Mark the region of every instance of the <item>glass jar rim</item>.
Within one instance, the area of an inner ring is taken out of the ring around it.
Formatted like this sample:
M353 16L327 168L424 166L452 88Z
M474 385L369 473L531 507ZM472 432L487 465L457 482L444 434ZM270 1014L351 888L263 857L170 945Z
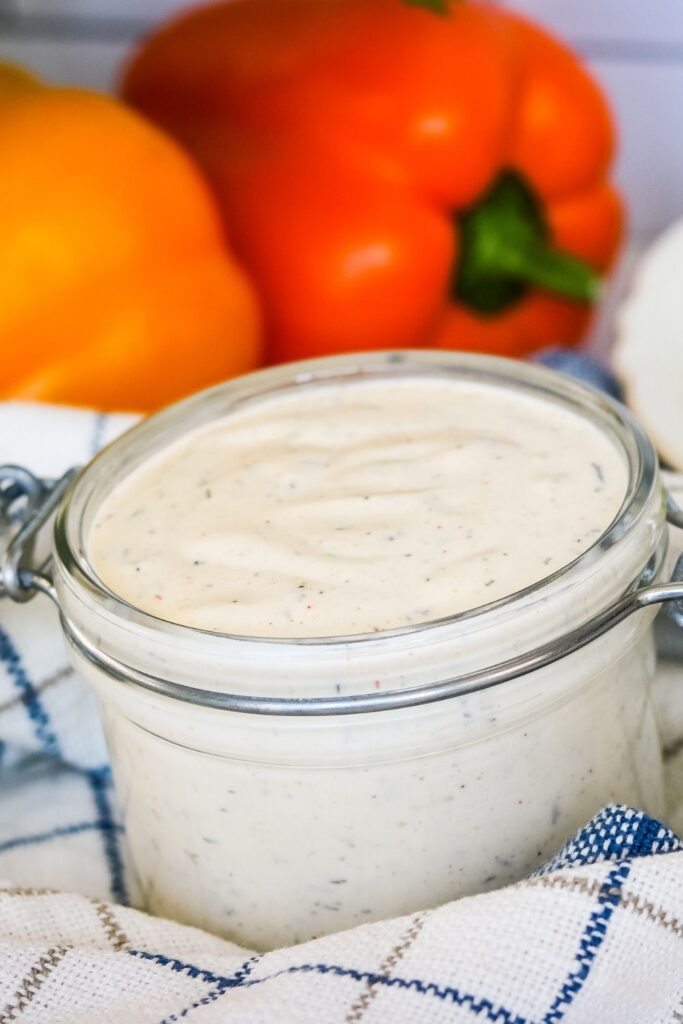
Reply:
M92 459L73 480L58 513L54 530L55 553L67 576L121 619L173 636L207 637L242 644L270 644L284 649L303 646L317 648L338 645L381 644L382 640L415 635L449 625L474 622L491 612L527 599L593 563L635 527L657 482L657 457L648 436L627 409L615 400L575 380L538 365L478 354L424 350L398 350L319 358L257 371L195 394L137 423ZM550 574L524 588L483 605L440 618L371 633L307 637L265 637L227 633L172 622L138 608L108 588L99 578L88 560L83 528L84 514L98 477L112 478L109 463L126 445L144 453L135 461L136 466L152 453L145 446L171 426L176 433L153 451L168 447L184 432L227 415L236 407L292 388L381 378L388 376L442 376L473 380L503 388L512 387L560 404L612 435L628 462L628 480L623 502L613 521L583 553ZM214 415L202 418L202 407L217 407Z
M221 710L280 716L320 716L400 709L457 697L522 677L564 658L615 626L634 611L664 599L661 586L638 587L657 578L667 550L666 511L656 455L647 435L626 409L612 399L576 381L536 365L488 356L429 350L402 350L323 358L259 371L196 394L138 424L98 455L72 482L56 516L54 541L56 590L65 634L77 652L112 679L178 701ZM241 636L176 624L135 608L103 585L89 565L85 539L90 518L115 481L186 432L209 423L250 401L267 398L293 387L401 376L454 376L520 390L559 404L596 424L622 452L628 467L628 482L621 508L608 528L576 559L531 586L483 606L439 619L375 633L335 637L284 638ZM276 697L254 682L254 674L275 681ZM383 686L369 693L374 671L381 664ZM320 695L321 679L328 692L333 679L337 696ZM526 629L524 648L517 641L519 627ZM517 629L502 628L514 617ZM579 590L588 600L576 601Z

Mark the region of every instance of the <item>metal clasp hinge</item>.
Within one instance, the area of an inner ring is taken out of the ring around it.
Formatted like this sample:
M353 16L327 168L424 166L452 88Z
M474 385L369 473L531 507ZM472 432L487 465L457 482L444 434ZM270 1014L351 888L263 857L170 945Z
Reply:
M667 503L666 512L666 517L669 524L679 529L683 529L683 511L678 505L667 489L666 496ZM666 611L669 616L679 628L683 628L683 595L665 602ZM675 586L683 584L683 553L677 559L672 572L671 584Z
M58 507L67 488L77 471L74 467L57 480L42 479L21 466L5 465L0 467L0 531L9 535L10 539L0 560L0 595L24 604L38 593L44 593L56 602L56 594L50 573L52 554L47 555L38 566L33 565L35 547L39 532L50 519Z

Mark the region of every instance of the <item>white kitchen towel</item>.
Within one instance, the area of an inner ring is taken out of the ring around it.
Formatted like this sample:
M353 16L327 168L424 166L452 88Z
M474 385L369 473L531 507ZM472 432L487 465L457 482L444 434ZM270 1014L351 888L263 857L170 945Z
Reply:
M0 765L31 753L52 756L68 764L88 769L101 768L106 762L106 752L93 697L71 670L60 633L57 612L49 600L37 596L29 605L16 605L5 598L0 606ZM134 422L133 416L109 416L88 411L24 403L0 403L0 463L24 466L40 477L57 478L72 467L85 464L97 451ZM4 542L0 522L0 550Z
M7 880L0 894L0 1024L21 1019L27 1024L93 1022L229 1021L238 1024L388 1024L484 1020L507 1024L660 1024L683 1020L683 854L673 833L634 810L613 808L605 812L552 863L552 871L512 887L399 920L372 925L260 957L201 932L150 918L121 904L136 903L135 881L128 865L94 700L68 665L55 610L41 597L22 607L0 600L0 879ZM0 406L0 463L19 463L51 478L86 459L132 421L129 417L106 417L88 412L9 404ZM670 823L680 830L683 765L683 670L672 664L661 669L656 688L669 760Z
M46 598L37 597L29 604L17 605L6 599L0 599L0 876L19 884L46 885L127 902L132 897L119 823L116 819L106 749L94 697L69 666L56 610ZM20 464L45 477L56 478L72 466L85 464L101 447L134 422L132 416L108 416L88 411L19 403L0 403L0 464ZM0 549L5 540L0 531Z
M453 902L437 909L359 928L260 956L207 934L92 898L13 884L0 891L0 1024L166 1024L185 1020L199 1024L460 1024L484 1021L502 1024L672 1024L683 1019L683 853L674 834L632 809L612 808L597 817L566 849L552 870L500 891Z

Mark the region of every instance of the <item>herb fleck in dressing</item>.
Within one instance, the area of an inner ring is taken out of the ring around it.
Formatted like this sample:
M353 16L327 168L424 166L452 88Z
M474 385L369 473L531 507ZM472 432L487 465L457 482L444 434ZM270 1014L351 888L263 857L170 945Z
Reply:
M221 632L273 638L313 637L369 633L438 619L497 600L539 581L586 551L615 518L626 491L627 472L624 459L608 437L587 420L543 399L491 385L428 376L302 388L255 402L173 444L123 480L99 509L90 538L90 556L103 583L134 605L169 621Z

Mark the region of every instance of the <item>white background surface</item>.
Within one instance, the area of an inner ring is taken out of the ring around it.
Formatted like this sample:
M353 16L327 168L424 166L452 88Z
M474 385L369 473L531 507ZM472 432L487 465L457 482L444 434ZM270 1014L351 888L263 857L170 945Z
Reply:
M683 0L509 0L510 5L539 19L564 36L587 58L612 100L620 124L621 146L618 174L630 205L633 231L639 236L649 236L683 212L683 134L680 130L683 101ZM56 81L84 83L97 88L111 89L120 65L132 42L162 17L186 5L178 0L0 0L0 56L17 59Z

